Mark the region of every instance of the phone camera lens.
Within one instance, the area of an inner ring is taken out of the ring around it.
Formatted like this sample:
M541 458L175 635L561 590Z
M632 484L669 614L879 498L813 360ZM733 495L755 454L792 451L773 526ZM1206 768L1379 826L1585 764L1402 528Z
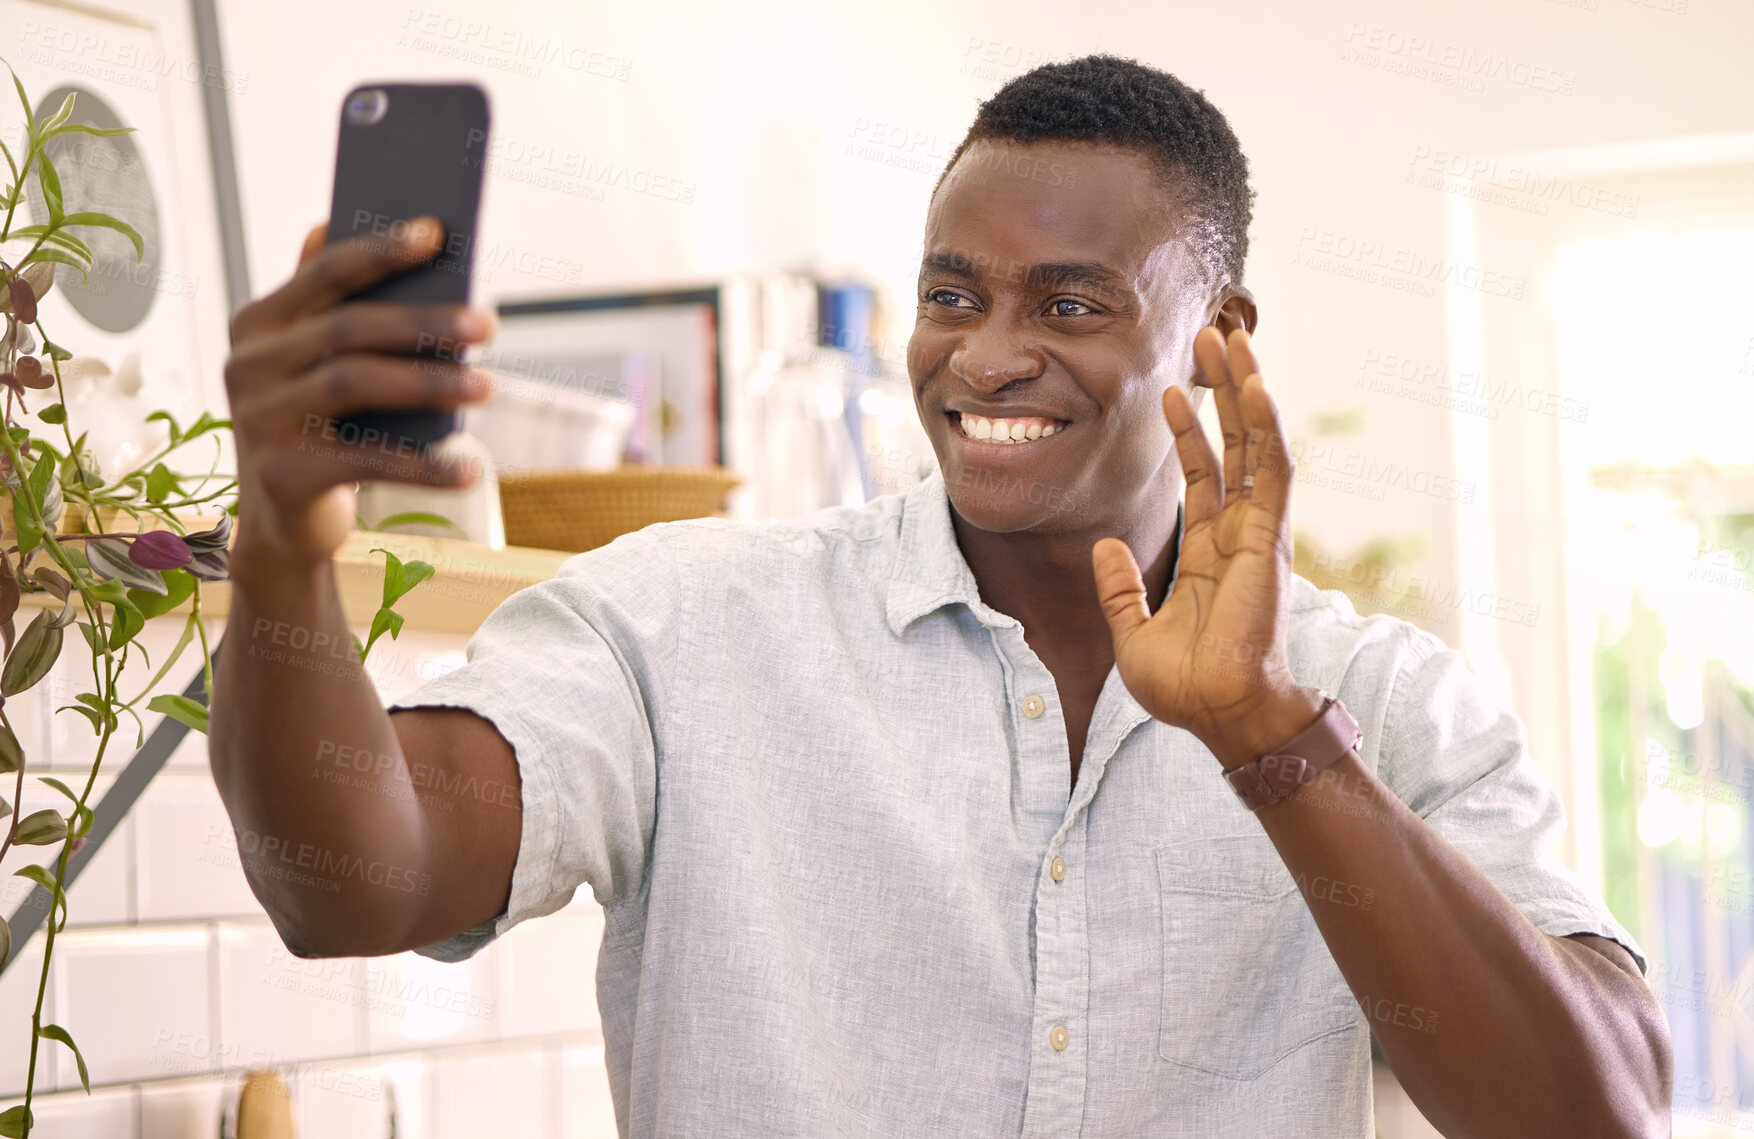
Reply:
M346 102L345 115L349 123L359 125L371 125L381 120L387 109L388 99L387 92L380 89L371 89L354 92Z

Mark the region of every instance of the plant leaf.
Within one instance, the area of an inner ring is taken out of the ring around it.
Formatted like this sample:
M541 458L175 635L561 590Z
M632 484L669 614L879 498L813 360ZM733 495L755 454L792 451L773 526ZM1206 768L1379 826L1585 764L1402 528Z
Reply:
M64 839L68 833L66 819L56 810L50 808L36 811L18 820L14 840L19 845L48 845Z
M87 279L88 263L80 260L74 254L45 245L31 253L24 263L31 264L42 262L52 262L68 265L80 271L82 283ZM45 342L45 350L58 359L64 360L70 358L72 354L63 349Z
M48 609L41 609L22 634L0 670L0 694L9 697L30 688L41 681L53 666L61 651L63 632Z
M128 544L125 540L111 537L91 540L84 543L88 562L93 573L100 578L116 580L129 588L161 595L168 595L168 588L161 574L137 564L129 556Z
M49 212L49 226L53 228L60 226L64 216L64 207L62 190L58 174L48 154L39 147L37 155L39 185L43 193L46 206Z
M136 607L130 605L115 607L109 646L112 651L119 649L133 639L144 628L145 618Z
M7 1139L20 1139L25 1135L28 1128L34 1127L34 1114L28 1111L22 1103L0 1113L0 1137Z
M27 510L20 509L18 498L14 496L14 523L18 533L18 545L21 564L40 543L44 532L42 524ZM49 485L53 481L56 463L48 456L38 458L26 477L31 498L37 503L42 504L46 501Z
M89 1077L85 1060L68 1032L63 1028L53 1023L42 1027L37 1034L41 1037L56 1040L66 1045L74 1053L84 1090L89 1094L90 1090Z
M59 425L65 422L66 416L65 406L59 402L47 406L37 413L42 422L53 425Z
M151 618L176 608L193 593L197 579L186 569L175 569L164 572L163 579L168 587L164 596L137 590L129 590L128 598L144 618Z
M132 127L106 128L99 128L88 124L71 122L62 125L49 134L44 136L42 141L46 142L50 138L69 133L83 133L99 136L112 136L130 133L137 129Z
M147 683L141 694L150 692L157 687L164 677L175 664L196 635L196 614L191 611L183 626L181 636L163 664Z
M4 724L0 724L0 774L12 773L22 765L24 758L21 746L12 730Z
M12 937L9 925L4 918L0 916L0 966L3 966L10 957L12 942ZM0 817L4 817L4 813L0 811Z
M57 932L64 926L66 918L66 895L52 873L45 867L38 865L30 865L22 868L14 872L14 876L24 877L40 885L50 893L62 912L62 921L57 928Z
M25 122L31 137L35 137L34 123L35 119L33 109L22 83L8 63L8 68L12 75L15 87L25 111Z
M123 234L135 248L137 261L142 260L144 253L144 246L142 237L135 228L112 216L98 212L83 211L67 214L58 223L63 226L77 225L107 228Z
M195 554L208 553L227 549L232 528L232 516L227 514L222 516L220 522L208 530L185 535L184 540Z
M66 601L71 591L70 581L57 570L47 566L40 566L31 573L31 579L42 586L59 600Z
M4 638L5 652L10 653L16 633L14 623L14 618L21 600L21 589L13 572L11 564L0 554L0 637Z
M58 712L68 710L74 711L85 717L90 723L95 734L101 736L104 724L104 719L91 709L83 705L74 704L58 706L54 711ZM102 652L101 648L97 651Z
M467 534L465 530L446 517L437 513L420 511L409 511L390 515L378 521L376 528L380 531L386 531L391 527L410 524L433 525L444 527L462 534Z
M167 423L169 430L171 443L173 447L179 444L181 439L181 431L174 416L166 410L159 410L153 412L145 417L145 422L151 422L157 420L162 420Z
M59 791L77 806L79 805L79 797L63 782L57 778L49 776L47 777L38 777L40 781Z
M148 710L163 713L195 730L206 733L208 729L208 708L181 694L162 694L153 698L147 705Z
M213 552L197 554L186 569L197 578L204 581L225 581L229 576L228 557L229 551L222 550Z
M46 138L51 131L65 123L70 117L74 107L76 92L70 92L66 97L58 110L52 115L40 121L37 125L38 134L39 138Z
M148 500L156 504L161 504L173 493L182 493L178 478L163 462L158 462L148 473L145 484L145 493Z

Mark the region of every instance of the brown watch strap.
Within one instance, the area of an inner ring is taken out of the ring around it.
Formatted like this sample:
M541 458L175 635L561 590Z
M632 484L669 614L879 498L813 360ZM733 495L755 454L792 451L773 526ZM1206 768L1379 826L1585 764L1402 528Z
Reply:
M1253 811L1286 798L1356 747L1362 740L1362 733L1356 721L1336 698L1323 692L1323 707L1315 722L1272 752L1226 773L1225 777L1243 804Z

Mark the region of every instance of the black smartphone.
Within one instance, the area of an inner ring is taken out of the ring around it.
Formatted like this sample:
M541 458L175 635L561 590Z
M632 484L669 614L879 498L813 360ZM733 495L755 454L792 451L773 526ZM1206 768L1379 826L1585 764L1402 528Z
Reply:
M401 237L414 217L435 215L445 226L444 248L428 262L388 277L355 294L353 298L413 303L468 302L489 127L489 104L483 88L473 84L380 83L359 85L347 94L342 107L331 214L326 237L329 245L357 236ZM433 444L461 427L460 410L436 408L363 411L337 420L340 439L412 447ZM459 349L447 341L417 348L412 356L456 358Z

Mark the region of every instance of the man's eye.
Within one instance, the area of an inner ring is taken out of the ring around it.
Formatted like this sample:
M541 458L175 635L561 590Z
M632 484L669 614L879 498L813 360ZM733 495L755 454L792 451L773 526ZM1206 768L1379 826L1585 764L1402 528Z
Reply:
M1095 312L1091 307L1075 300L1063 299L1052 302L1053 316L1073 317ZM1073 310L1083 310L1081 311L1068 311L1068 306Z
M935 303L954 308L969 308L973 306L969 299L957 293L947 290L934 290L928 294L928 299Z

